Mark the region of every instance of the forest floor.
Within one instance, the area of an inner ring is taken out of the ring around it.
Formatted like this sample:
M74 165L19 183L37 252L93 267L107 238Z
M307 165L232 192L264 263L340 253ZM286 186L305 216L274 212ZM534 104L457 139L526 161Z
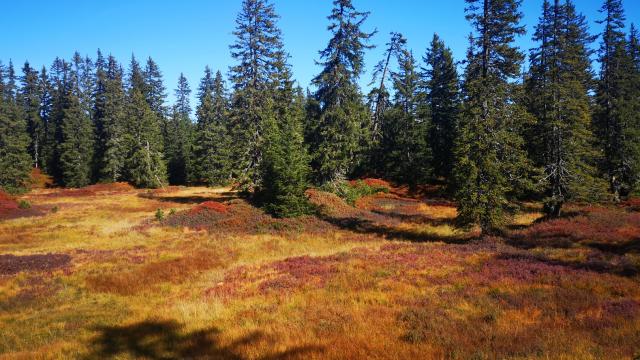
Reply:
M29 209L0 197L0 359L76 358L99 359L112 358L181 359L185 358L244 359L634 359L640 348L640 200L609 207L570 206L562 218L543 222L537 205L521 204L522 209L502 236L479 237L477 232L460 230L454 225L455 205L427 191L410 196L403 188L362 198L352 207L334 195L311 189L309 196L321 209L322 215L291 220L272 219L227 189L172 187L160 191L136 190L122 183L70 190L36 190L20 198L32 204Z

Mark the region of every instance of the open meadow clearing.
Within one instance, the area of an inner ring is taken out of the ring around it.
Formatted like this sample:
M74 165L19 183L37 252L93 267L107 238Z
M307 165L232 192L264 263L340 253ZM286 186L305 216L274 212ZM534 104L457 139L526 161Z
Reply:
M596 359L633 358L640 349L640 285L638 281L640 218L638 203L628 202L616 207L572 207L563 218L535 224L539 209L527 204L502 237L483 237L457 229L452 221L457 212L451 203L427 192L409 197L402 188L358 199L354 208L333 194L312 190L307 193L322 215L280 220L268 216L226 188L170 187L163 190L135 190L127 185L117 184L75 189L37 190L20 198L31 203L30 209L11 208L5 199L0 224L0 359L74 358L124 358L172 359L193 358L255 359L387 359L410 358L491 359L495 358Z

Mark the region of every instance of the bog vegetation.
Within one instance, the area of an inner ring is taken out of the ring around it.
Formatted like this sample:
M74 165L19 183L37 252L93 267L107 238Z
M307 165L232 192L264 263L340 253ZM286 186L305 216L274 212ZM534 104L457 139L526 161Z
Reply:
M601 12L602 34L592 34L572 0L544 0L528 54L514 45L517 37L526 35L519 0L466 0L466 16L472 27L466 59L455 59L443 39L435 33L423 55L416 57L402 34L394 32L384 42L384 57L376 64L370 93L364 94L358 84L365 69L364 54L379 37L367 21L369 13L356 9L350 0L335 0L328 18L329 43L319 52L319 72L306 92L294 81L274 4L268 0L243 0L230 50L235 65L216 71L207 66L197 89L197 105L190 105L191 86L182 74L177 82L174 104L169 105L161 71L154 60L131 57L126 70L116 58L99 50L94 58L75 53L70 61L60 57L38 71L26 61L18 75L11 61L0 70L0 357L23 358L307 358L632 358L640 355L639 213L640 171L640 35L632 24L628 30L621 0L604 0Z

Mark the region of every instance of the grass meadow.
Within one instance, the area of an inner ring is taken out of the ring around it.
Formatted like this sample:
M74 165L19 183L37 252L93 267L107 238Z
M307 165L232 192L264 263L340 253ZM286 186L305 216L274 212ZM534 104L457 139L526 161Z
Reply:
M284 220L271 218L227 188L171 187L160 190L136 190L123 183L68 190L56 189L36 190L18 199L0 198L0 359L134 359L632 359L640 355L640 200L605 207L573 204L560 219L542 221L539 206L523 203L502 235L480 237L477 229L460 229L455 225L456 206L428 188L413 193L401 188L358 199L353 207L334 194L311 189L308 194L320 215Z

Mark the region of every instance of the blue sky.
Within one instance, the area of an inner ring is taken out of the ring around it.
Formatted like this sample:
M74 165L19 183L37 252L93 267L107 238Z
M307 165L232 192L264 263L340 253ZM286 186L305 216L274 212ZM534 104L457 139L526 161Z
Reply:
M116 0L104 1L70 0L49 1L45 0L27 1L10 0L3 3L0 20L7 34L0 45L0 60L6 64L10 58L19 68L26 59L34 66L50 65L55 56L70 58L75 50L94 57L97 48L116 57L126 64L133 52L139 58L153 57L162 70L171 102L179 74L183 71L194 91L206 65L225 74L232 63L228 47L233 41L234 22L241 5L241 0ZM372 42L377 48L366 53L367 72L361 82L364 87L369 82L371 68L379 60L390 31L402 31L417 56L422 56L434 32L438 33L453 50L457 60L464 57L470 26L464 18L464 0L354 0L355 8L372 12L364 30L379 30ZM329 36L326 17L330 12L332 0L273 0L281 18L279 22L296 79L304 88L319 70L314 61L318 59L318 51L325 47ZM524 50L531 47L530 37L540 12L542 0L523 0L523 8L528 34L517 41ZM602 17L598 12L603 0L575 0L579 10L589 18L592 34L601 31L596 21ZM640 23L640 0L625 0L627 22Z

